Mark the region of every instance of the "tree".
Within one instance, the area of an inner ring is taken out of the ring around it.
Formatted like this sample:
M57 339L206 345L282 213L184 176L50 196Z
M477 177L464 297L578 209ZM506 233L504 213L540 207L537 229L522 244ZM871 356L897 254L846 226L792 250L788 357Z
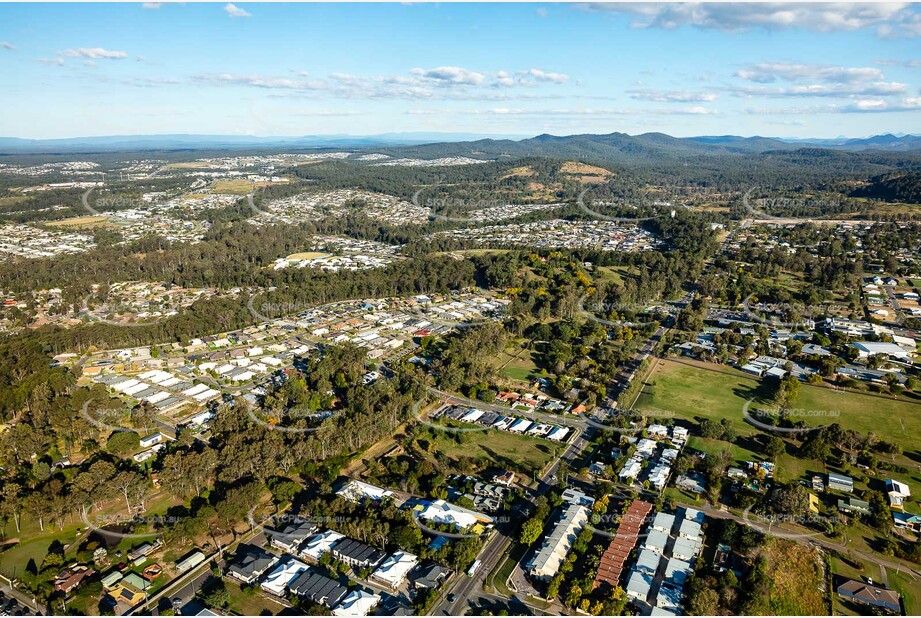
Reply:
M146 477L135 470L125 470L118 473L111 482L112 486L115 487L124 499L129 512L132 511L132 501L135 502L137 507L143 508L144 500L149 489Z
M767 441L766 450L767 453L773 460L785 452L786 446L784 440L777 436L770 436Z
M527 520L522 526L519 540L521 543L529 546L538 540L543 530L543 521L535 517Z
M106 443L106 450L115 455L123 455L139 450L140 435L132 431L115 431L109 437Z
M558 597L560 588L562 584L565 576L561 573L559 573L550 580L548 584L546 593L547 599L552 600Z
M696 590L694 595L689 599L688 608L689 615L704 616L714 616L718 614L719 604L719 595L713 588L704 588Z

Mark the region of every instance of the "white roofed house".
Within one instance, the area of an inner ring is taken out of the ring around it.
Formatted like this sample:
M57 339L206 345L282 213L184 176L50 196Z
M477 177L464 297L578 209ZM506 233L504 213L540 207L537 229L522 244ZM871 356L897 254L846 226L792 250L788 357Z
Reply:
M355 589L346 596L331 613L336 616L366 616L380 603L381 599L379 595L359 589Z
M443 524L453 524L460 530L466 529L478 523L487 524L493 524L493 518L478 512L455 505L443 500L435 500L417 514L422 519L432 521Z
M886 488L891 508L897 508L902 509L906 499L910 498L911 494L908 485L899 481L892 479L886 480Z
M276 596L281 597L285 596L287 587L294 580L302 573L309 568L306 564L293 558L289 558L284 560L273 570L269 574L261 584L261 588L267 592Z
M158 444L166 440L165 436L159 432L154 433L140 439L139 444L142 448L149 448Z
M352 502L361 502L364 500L369 500L375 502L380 502L389 497L393 496L393 493L389 490L353 479L344 485L336 494L339 495Z
M527 565L530 573L535 579L548 580L557 574L578 535L588 521L589 511L583 506L576 504L571 504L564 512L561 518L547 537L539 550Z
M375 572L371 576L371 580L387 586L394 590L398 589L406 579L408 574L418 562L417 556L403 551L398 551L387 558Z
M318 562L324 553L329 552L336 543L345 537L341 534L331 530L327 531L317 535L309 540L301 549L300 556L312 561Z

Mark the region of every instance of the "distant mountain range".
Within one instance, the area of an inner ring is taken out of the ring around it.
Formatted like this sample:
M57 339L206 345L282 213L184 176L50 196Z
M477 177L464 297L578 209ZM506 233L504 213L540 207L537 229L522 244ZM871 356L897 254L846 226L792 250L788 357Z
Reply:
M810 148L817 148L856 152L863 151L902 152L921 149L921 136L884 134L866 138L806 139L789 139L757 136L743 137L730 135L677 138L661 133L646 133L633 136L621 133L556 136L545 134L529 138L518 136L486 136L463 133L421 133L391 133L367 136L331 135L288 137L271 137L220 135L146 135L86 137L36 140L0 137L0 154L56 154L156 150L232 150L288 148L297 150L338 148L357 149L382 149L389 153L427 158L447 156L477 156L484 157L535 156L606 159L733 154L754 154Z
M306 148L362 148L378 146L414 145L437 142L471 141L488 137L504 139L522 139L528 137L523 135L488 136L480 134L462 133L441 133L411 132L407 133L391 133L369 136L331 135L278 137L231 135L212 135L178 134L80 137L53 139L27 139L7 137L0 137L0 152L56 153L81 150L99 152L133 150L205 149L226 148L231 149L288 147L301 149Z

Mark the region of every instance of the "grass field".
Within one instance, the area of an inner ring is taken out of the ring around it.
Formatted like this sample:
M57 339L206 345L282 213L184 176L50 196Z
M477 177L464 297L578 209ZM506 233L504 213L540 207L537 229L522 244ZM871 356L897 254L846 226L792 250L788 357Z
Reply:
M51 221L44 223L50 227L64 227L83 228L106 227L116 227L108 221L107 217L101 216L92 216L76 217L55 221Z
M728 417L741 435L749 435L758 431L744 421L742 409L748 399L754 399L753 406L770 407L774 387L761 384L758 380L730 367L699 363L692 364L665 359L654 369L637 403L638 408L651 414L662 413L692 420L706 418L717 420ZM905 442L906 437L921 435L921 406L907 401L852 392L845 392L823 387L803 385L792 408L800 410L807 425L838 423L843 427L865 433L873 432L884 440L900 443L906 451L919 449L919 445Z
M213 193L236 195L245 195L250 193L253 189L280 183L265 182L253 182L243 179L237 179L235 180L224 180L216 181L212 187Z
M632 277L630 266L601 266L594 269L600 278L604 280L620 286L624 285L625 279Z
M487 460L501 468L521 469L522 468L542 469L562 447L542 439L496 430L463 433L440 432L432 450L440 459L457 460L462 457ZM451 422L449 425L467 427L472 425Z
M270 615L277 615L285 608L280 604L257 592L254 594L247 594L243 592L239 584L226 577L224 582L229 598L229 603L227 609L233 612L237 615L246 616L254 616L265 615L264 611L268 611Z
M770 407L774 389L741 372L725 366L664 360L660 362L651 374L637 402L637 408L652 416L669 416L693 421L730 419L741 437L734 444L692 436L689 446L708 453L730 448L737 461L751 459L755 445L748 437L762 432L745 421L741 410L748 399L755 399L753 406ZM880 479L892 478L908 483L914 496L921 495L921 438L921 406L905 401L853 392L836 391L830 388L802 385L793 408L802 411L804 421L809 425L838 423L843 427L866 434L872 432L882 439L900 444L905 454L895 456L894 462L909 469L907 473L881 472L876 480L871 479L870 488L879 489L874 483ZM826 472L821 462L802 460L788 453L778 457L778 480L786 482L801 479L808 475ZM840 471L855 477L855 485L860 488L869 486L858 480L862 475L860 469ZM913 502L905 509L911 512L918 511L917 503Z
M180 162L168 164L166 167L168 169L197 169L206 168L210 167L210 164L206 162L191 161L189 162Z
M815 549L807 549L797 543L773 538L769 538L764 547L760 550L767 559L767 572L770 583L770 591L766 598L759 598L757 608L752 613L756 615L794 615L804 616L828 614L830 609L826 605L824 594L821 589L824 582Z
M533 351L513 344L497 355L493 362L493 366L499 375L514 380L527 382L540 371L532 358Z
M322 257L328 255L327 253L319 252L303 252L291 254L285 258L291 260L308 260L317 258Z
M921 580L914 579L905 572L895 572L890 570L888 574L889 584L890 588L897 591L902 595L907 616L916 616L921 615Z

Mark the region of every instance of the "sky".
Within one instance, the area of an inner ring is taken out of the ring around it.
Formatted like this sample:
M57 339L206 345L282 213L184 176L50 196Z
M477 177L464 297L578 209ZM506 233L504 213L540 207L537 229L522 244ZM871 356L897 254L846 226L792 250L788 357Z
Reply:
M281 136L433 132L523 135L661 131L676 136L736 134L790 137L859 137L884 133L921 133L921 5L904 3L620 4L481 3L303 4L145 3L0 4L0 136L31 138L153 134L203 134Z

